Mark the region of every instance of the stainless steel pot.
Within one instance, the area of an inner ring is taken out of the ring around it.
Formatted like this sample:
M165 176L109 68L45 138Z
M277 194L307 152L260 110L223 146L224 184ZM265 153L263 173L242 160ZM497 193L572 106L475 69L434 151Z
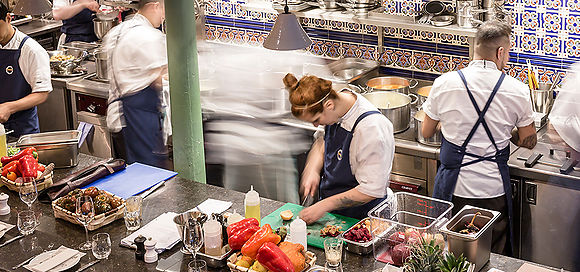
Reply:
M117 18L111 19L105 19L95 18L94 20L93 18L94 27L94 31L97 38L101 39L105 36L107 32L115 26L119 24Z
M409 94L411 89L417 87L418 81L414 79L408 80L404 78L400 77L390 76L386 76L384 77L376 77L371 79L366 82L366 87L369 92L380 91L394 91L405 94ZM410 83L413 82L413 84Z
M419 143L431 146L441 146L442 136L440 129L436 129L438 130L436 132L432 137L426 138L422 135L422 124L425 117L425 113L421 110L416 112L413 119L414 119L414 123L416 132L416 138Z
M363 95L366 99L370 101L373 105L377 107L379 111L391 121L393 125L394 133L398 133L404 131L409 128L411 111L412 99L409 95L391 91L375 91Z
M96 50L94 56L95 56L96 72L96 78L104 80L108 80L108 55L105 51L101 50Z
M425 86L418 89L417 90L415 94L417 95L418 99L417 103L417 107L420 107L426 101L428 97L432 86Z
M553 97L552 84L544 83L539 83L539 90L531 90L531 97L534 111L537 112L547 114L550 112L553 101Z

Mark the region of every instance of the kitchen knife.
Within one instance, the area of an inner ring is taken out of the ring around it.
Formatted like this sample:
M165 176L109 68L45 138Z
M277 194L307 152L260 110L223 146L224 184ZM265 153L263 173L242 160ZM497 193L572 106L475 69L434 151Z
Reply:
M19 239L25 236L23 235L19 235L15 237L4 242L5 243L0 244L0 247L2 247L9 244L10 243Z
M97 260L92 261L82 266L77 270L76 271L76 272L80 272L83 271L88 268L101 261L99 260L101 259L97 259Z

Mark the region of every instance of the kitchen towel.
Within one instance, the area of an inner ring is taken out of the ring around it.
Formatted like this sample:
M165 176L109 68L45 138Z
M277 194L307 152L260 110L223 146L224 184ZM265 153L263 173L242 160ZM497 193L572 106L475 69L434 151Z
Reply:
M173 221L173 218L179 214L172 212L168 212L162 214L127 237L121 240L121 245L130 248L137 248L134 244L134 240L137 236L141 235L147 238L153 238L157 242L156 247L156 251L160 253L171 248L180 241L180 236L176 225Z
M44 272L49 271L64 263L68 260L80 254L80 258L86 254L75 250L61 245L57 250L51 251L44 255L42 259L37 259L38 257L34 259L28 264L23 267L29 270L36 272Z
M82 188L85 188L93 186L111 193L125 199L143 192L161 182L170 179L178 174L175 172L135 162L127 166L125 170L117 172L113 174L100 179Z
M213 213L221 214L222 213L227 210L232 206L232 202L224 201L213 199L206 199L206 200L197 206L197 207L190 210L188 211L196 211L196 210L206 214L209 216Z
M16 225L13 225L0 221L0 238L3 237L4 234L15 226Z

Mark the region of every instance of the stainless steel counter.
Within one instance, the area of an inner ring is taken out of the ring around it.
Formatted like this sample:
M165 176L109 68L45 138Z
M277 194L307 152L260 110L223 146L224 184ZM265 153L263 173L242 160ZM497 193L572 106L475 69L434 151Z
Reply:
M101 98L107 99L110 86L109 83L90 79L94 74L96 70L95 62L86 62L85 65L89 74L85 76L79 78L75 78L75 80L67 81L66 88L74 92L84 94Z
M41 20L35 19L27 23L17 26L18 29L25 34L32 37L40 35L51 32L58 31L62 25L62 21L48 20Z

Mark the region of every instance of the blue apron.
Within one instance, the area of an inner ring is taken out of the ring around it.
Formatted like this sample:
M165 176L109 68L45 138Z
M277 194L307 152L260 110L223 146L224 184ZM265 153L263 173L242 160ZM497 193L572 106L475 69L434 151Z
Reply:
M508 223L510 232L508 236L508 251L512 251L513 231L512 220L513 216L509 168L508 164L510 149L509 145L503 149L499 150L484 117L494 97L498 91L505 77L505 73L502 73L484 107L481 111L474 98L472 93L468 87L467 82L461 70L457 71L467 90L470 100L478 115L478 118L461 147L448 141L443 136L440 152L440 158L441 164L436 174L433 197L451 202L461 167L477 163L483 161L489 161L497 163L500 173L506 198L508 210ZM467 152L466 148L481 123L489 139L497 151L493 156L489 156L485 157ZM462 164L462 162L465 155L476 158L473 160Z
M31 86L26 80L19 65L19 59L21 55L22 47L29 37L27 35L22 41L17 50L7 49L0 49L0 83L0 103L15 101L25 97L31 94L32 90ZM3 124L6 130L15 130L11 136L18 137L22 135L36 133L40 132L36 106L32 108L14 113L10 117L7 121Z
M352 174L349 156L349 150L354 131L358 123L367 116L374 114L381 114L377 111L370 111L364 113L358 117L353 126L350 132L341 127L339 123L331 125L325 127L325 133L324 137L325 143L324 171L322 179L319 186L319 195L320 199L326 198L345 192L354 188L359 185L354 175ZM340 214L349 217L359 219L365 218L370 210L386 198L376 199L360 206L341 209L333 211L333 213Z
M96 13L86 8L81 11L81 12L70 18L62 21L63 25L60 31L66 34L65 44L74 41L93 42L98 40L94 32L93 15Z

